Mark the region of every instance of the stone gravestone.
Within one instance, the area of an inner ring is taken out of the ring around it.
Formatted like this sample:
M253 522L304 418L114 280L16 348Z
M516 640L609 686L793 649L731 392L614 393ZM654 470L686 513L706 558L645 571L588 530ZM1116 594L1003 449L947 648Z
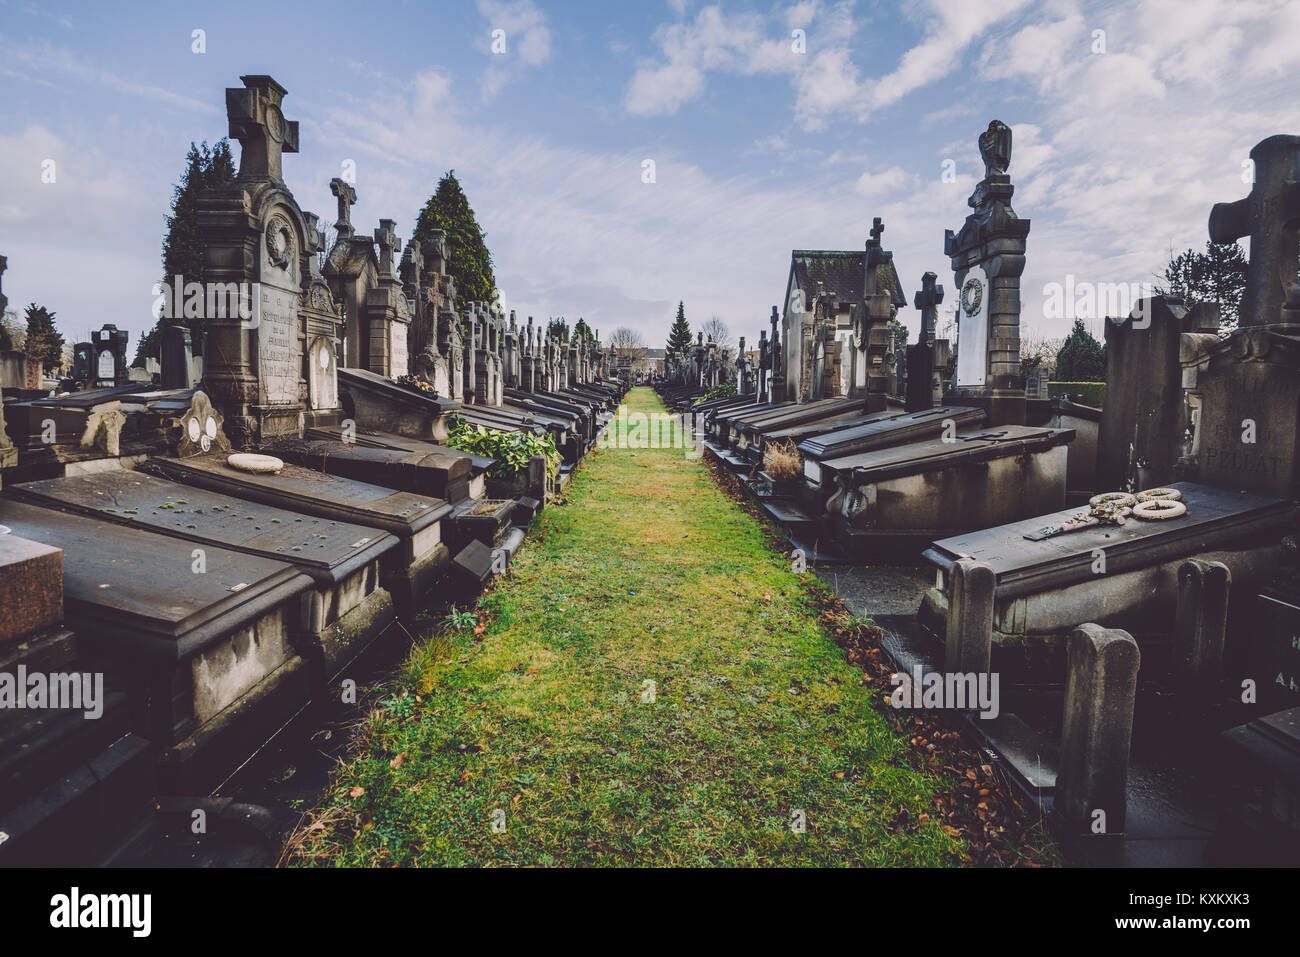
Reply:
M867 412L883 411L892 390L890 385L891 323L899 307L907 304L890 252L882 246L883 222L876 216L866 245L864 267L863 301L854 309L854 344L849 396L865 399Z
M301 335L307 354L306 370L305 421L313 427L329 427L338 423L342 414L339 401L338 374L338 355L342 322L335 305L332 293L318 263L318 254L325 249L325 237L319 226L319 218L315 213L303 212L305 231L305 256L308 272L299 312Z
M129 375L126 356L129 333L125 330L118 330L114 324L107 324L92 335L94 352L92 370L92 388L109 388L125 384L129 381Z
M1273 136L1259 143L1251 152L1256 177L1248 198L1212 208L1209 225L1210 240L1226 243L1248 235L1252 243L1239 327L1223 340L1213 337L1184 338L1183 358L1184 384L1198 399L1200 407L1189 471L1200 481L1223 488L1291 498L1300 497L1300 278L1296 275L1300 253L1300 136Z
M1105 324L1107 392L1098 433L1098 489L1134 491L1164 485L1179 477L1175 471L1184 446L1185 414L1180 349L1186 333L1203 333L1217 341L1218 313L1201 310L1189 311L1181 300L1162 296L1140 300L1127 318L1109 319Z
M945 253L950 258L959 294L959 332L955 398L967 404L976 399L989 407L989 425L1025 424L1026 405L1019 353L1020 278L1025 265L1025 250L1030 221L1018 218L1010 204L1014 188L1006 172L1011 157L1012 135L1010 128L995 119L978 140L986 174L967 202L974 209L958 232L945 231Z
M280 109L286 90L268 75L242 75L243 88L228 88L225 94L230 136L242 144L239 172L233 183L204 190L198 201L199 236L205 248L205 270L209 282L238 283L241 289L251 288L252 317L210 317L204 386L223 415L233 445L244 447L283 435L302 435L304 414L299 308L306 270L306 226L302 212L282 178L282 153L298 151L298 123L287 121Z
M907 378L906 411L922 411L942 402L941 372L936 361L936 330L938 306L944 300L944 290L942 285L937 284L937 274L927 271L922 276L922 288L915 294L914 305L921 313L922 320L917 343L907 348Z
M189 329L182 326L165 326L162 331L162 341L160 349L161 375L161 388L166 389L189 389L194 387L191 335Z

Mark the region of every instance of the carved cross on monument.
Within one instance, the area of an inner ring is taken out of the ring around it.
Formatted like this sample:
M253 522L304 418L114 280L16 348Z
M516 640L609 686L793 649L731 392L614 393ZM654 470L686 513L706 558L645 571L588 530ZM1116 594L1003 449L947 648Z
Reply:
M881 217L875 217L869 234L868 247L878 249L881 247L881 239L884 228Z
M239 77L246 88L226 88L229 136L238 140L242 147L238 180L283 182L281 157L284 152L297 153L299 144L299 125L297 121L286 121L281 110L281 103L287 91L268 75L247 75Z
M926 271L922 278L922 289L916 292L914 298L914 305L921 313L922 319L918 342L927 346L933 346L935 342L938 306L944 300L944 291L942 285L936 284L937 276L934 272Z
M331 192L338 198L338 220L335 224L341 239L349 239L354 235L355 231L350 219L350 207L356 203L357 195L355 188L344 180L336 177L330 181Z
M1300 136L1278 135L1260 141L1249 154L1254 166L1254 183L1249 196L1232 203L1218 203L1212 209L1209 220L1210 239L1216 243L1226 243L1250 236L1250 256L1246 286L1241 305L1240 326L1282 322L1284 306L1289 313L1287 321L1300 321L1300 281L1296 278L1300 252Z
M404 284L411 286L417 294L415 297L418 302L424 271L424 258L421 246L418 242L412 242L407 244L402 256L400 271Z
M380 250L380 279L388 279L393 278L394 252L401 248L401 243L396 234L395 227L395 221L391 219L380 219L380 227L374 230L374 240Z

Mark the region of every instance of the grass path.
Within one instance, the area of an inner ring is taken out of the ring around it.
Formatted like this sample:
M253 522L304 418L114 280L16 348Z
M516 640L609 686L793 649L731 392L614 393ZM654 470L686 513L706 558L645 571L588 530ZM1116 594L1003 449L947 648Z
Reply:
M933 865L960 862L967 846L928 818L934 795L947 791L937 775L907 761L907 744L871 699L879 697L817 624L801 578L766 544L762 527L717 488L703 464L677 451L606 447L592 454L575 475L565 504L546 509L507 579L483 599L484 632L453 632L419 647L393 685L377 695L347 765L295 841L290 861L331 865ZM625 400L632 413L664 410L653 391L639 387ZM916 824L899 831L900 811Z

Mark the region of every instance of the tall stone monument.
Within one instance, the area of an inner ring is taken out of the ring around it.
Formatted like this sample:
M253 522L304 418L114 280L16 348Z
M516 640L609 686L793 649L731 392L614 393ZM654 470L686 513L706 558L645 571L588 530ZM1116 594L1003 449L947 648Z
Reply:
M1023 377L1020 373L1020 278L1024 268L1029 220L1020 219L1009 204L1014 190L1007 172L1011 156L1012 130L996 119L978 139L986 174L967 201L973 211L958 232L945 231L945 254L949 256L959 297L957 371L952 387L959 402L986 406L990 425L1026 424L1026 401Z
M304 281L309 275L306 221L301 210L282 178L282 153L298 151L298 123L286 120L280 106L287 91L268 75L242 75L243 87L225 91L230 136L241 143L240 171L232 184L206 189L198 200L198 229L205 252L205 270L208 282L235 283L248 292L243 316L210 317L204 383L215 405L224 414L226 432L237 447L255 445L281 435L301 435L304 423L304 391L299 311Z

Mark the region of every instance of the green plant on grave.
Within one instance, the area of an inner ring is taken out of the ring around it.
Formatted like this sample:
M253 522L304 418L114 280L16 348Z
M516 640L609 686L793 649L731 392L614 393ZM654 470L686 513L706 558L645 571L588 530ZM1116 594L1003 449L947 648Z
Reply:
M488 475L498 478L513 478L527 471L529 460L535 455L541 455L546 459L548 476L552 481L558 476L562 458L551 435L526 432L504 432L487 429L458 416L453 419L447 443L450 448L495 459Z
M476 626L478 622L477 616L473 612L466 610L453 610L443 619L443 625L449 629L456 631L466 631Z
M698 401L701 402L707 402L719 399L737 397L737 392L734 386L728 382L717 386L708 392Z

